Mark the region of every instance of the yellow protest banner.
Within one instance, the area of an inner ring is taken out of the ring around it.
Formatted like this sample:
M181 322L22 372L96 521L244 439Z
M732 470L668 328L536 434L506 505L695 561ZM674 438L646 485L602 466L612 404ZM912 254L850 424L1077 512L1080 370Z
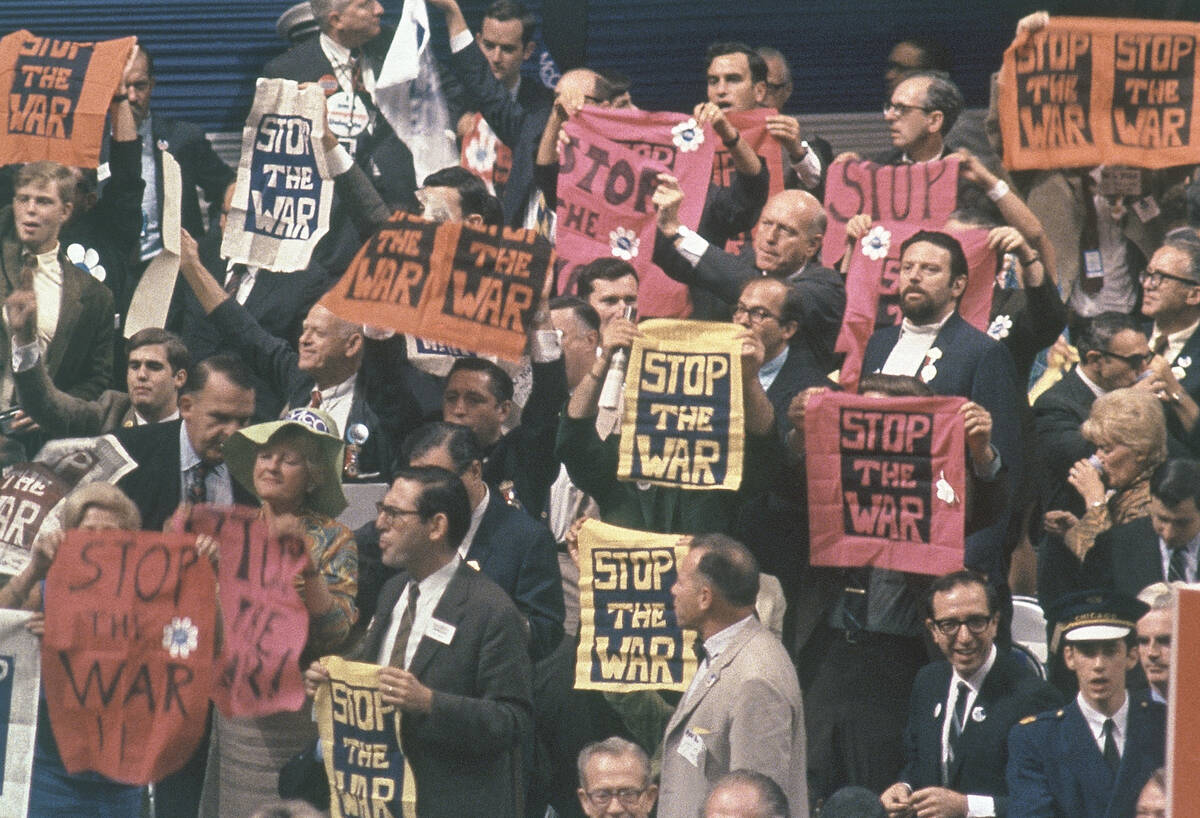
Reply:
M579 537L580 599L581 614L580 639L577 649L575 689L619 692L646 690L685 691L698 664L692 647L697 633L678 627L670 589L676 580L678 563L687 554L686 538L626 529L591 519L582 526Z
M744 421L741 360L740 326L727 323L654 319L639 324L642 334L632 347L625 385L625 401L619 452L617 478L688 489L716 489L737 490L741 483L744 448Z
M328 656L321 660L330 675L330 682L319 687L314 701L330 793L330 813L333 818L368 816L375 818L416 818L416 788L411 769L400 746L400 713L391 705L382 702L378 680L379 666Z

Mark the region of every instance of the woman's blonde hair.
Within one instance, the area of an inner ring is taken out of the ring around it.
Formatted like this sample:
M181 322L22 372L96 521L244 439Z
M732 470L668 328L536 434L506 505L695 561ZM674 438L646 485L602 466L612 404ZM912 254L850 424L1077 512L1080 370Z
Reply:
M1093 404L1088 418L1081 426L1082 435L1090 442L1098 446L1120 443L1127 445L1141 464L1145 472L1167 460L1167 452L1165 419L1160 400L1148 392L1131 388L1121 388L1098 397Z
M64 529L73 529L79 527L88 508L95 507L108 511L118 518L121 530L141 530L141 513L131 499L115 486L104 482L92 482L70 493L64 502L61 517Z

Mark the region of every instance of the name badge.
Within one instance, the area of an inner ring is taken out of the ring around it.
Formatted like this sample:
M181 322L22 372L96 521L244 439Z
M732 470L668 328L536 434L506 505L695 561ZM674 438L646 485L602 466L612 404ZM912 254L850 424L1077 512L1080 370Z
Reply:
M456 631L456 627L432 617L426 631L426 635L444 645L450 645Z
M682 756L693 766L699 768L701 755L704 751L704 746L703 741L699 735L691 729L687 729L677 751Z

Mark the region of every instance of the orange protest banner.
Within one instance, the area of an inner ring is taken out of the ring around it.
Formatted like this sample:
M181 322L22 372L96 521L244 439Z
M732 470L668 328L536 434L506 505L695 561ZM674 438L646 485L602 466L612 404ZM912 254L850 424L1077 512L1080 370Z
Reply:
M1200 588L1193 586L1178 589L1176 616L1172 641L1170 680L1169 684L1167 761L1169 802L1168 815L1181 816L1188 815L1190 808L1200 803L1200 778L1194 774L1200 759L1200 702L1188 686L1200 671Z
M1120 164L1153 169L1200 162L1200 128L1196 117L1197 45L1200 29L1197 24L1125 19L1053 17L1045 30L1019 36L1006 51L1000 75L1000 115L1006 167L1016 170Z
M361 249L340 281L321 300L322 305L349 321L383 327L468 350L483 352L516 361L521 357L532 318L555 255L547 241L531 230L491 227L479 228L463 223L432 223L406 213L396 213Z
M19 30L0 39L0 88L10 89L4 127L0 131L0 165L48 159L70 166L93 168L98 167L105 120L109 106L122 78L125 64L136 41L134 37L98 42L77 42L37 36L27 30Z
M49 573L45 589L46 616L42 658L43 685L54 735L68 773L91 770L120 782L139 785L157 781L184 766L204 736L214 666L216 610L215 576L211 564L196 552L194 536L149 532L69 530Z

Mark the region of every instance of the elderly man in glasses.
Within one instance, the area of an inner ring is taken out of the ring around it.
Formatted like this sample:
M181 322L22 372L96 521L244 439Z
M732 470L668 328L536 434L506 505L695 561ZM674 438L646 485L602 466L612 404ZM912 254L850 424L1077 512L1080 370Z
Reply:
M998 617L996 594L983 577L968 570L941 576L931 586L926 626L947 660L925 666L914 682L905 741L906 765L897 781L880 796L889 815L1000 816L1006 815L1007 789L1005 779L1008 731L1018 720L1059 704L1060 698L1055 688L1037 678L1021 659L995 645Z
M1193 365L1193 358L1200 363L1200 333L1195 332L1200 324L1200 240L1192 233L1172 234L1151 257L1142 276L1142 314L1153 321L1149 340L1150 348L1160 359L1152 362L1155 372L1166 384L1159 396L1172 411L1168 412L1168 430L1172 435L1188 439L1187 435L1195 430L1198 411L1195 401L1200 398L1200 364Z
M585 746L578 757L579 788L578 795L583 812L590 818L648 818L657 800L657 786L652 783L650 761L644 750L633 742L615 736Z

